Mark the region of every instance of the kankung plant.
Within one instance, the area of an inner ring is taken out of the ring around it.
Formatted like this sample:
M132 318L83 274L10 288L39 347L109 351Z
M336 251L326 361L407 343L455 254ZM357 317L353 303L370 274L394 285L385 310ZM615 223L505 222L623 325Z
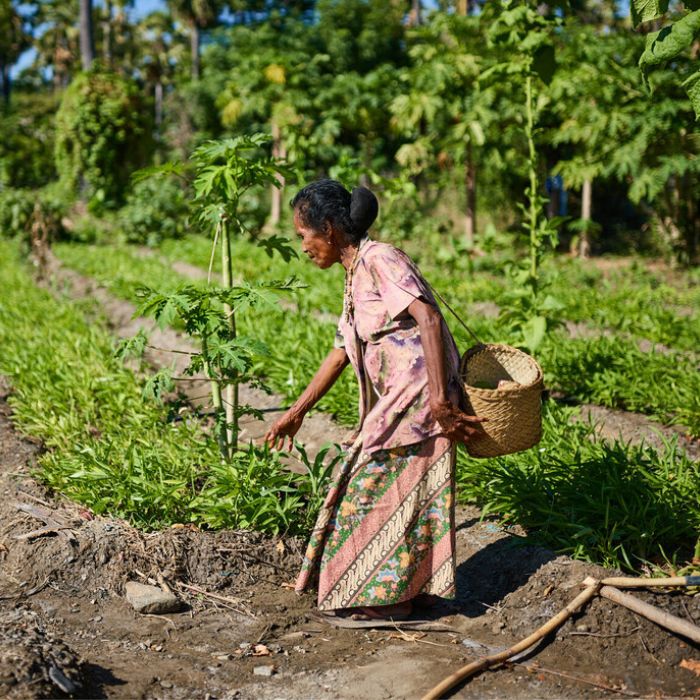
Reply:
M553 34L562 21L554 12L555 5L544 6L532 0L498 0L487 5L482 20L489 23L489 40L495 47L500 48L508 58L483 72L479 79L482 85L495 80L508 79L523 91L524 122L522 127L527 146L526 160L528 183L525 193L527 205L519 204L524 216L523 226L528 240L529 252L525 264L513 268L516 287L508 303L504 304L501 317L510 329L520 333L524 345L532 352L541 345L547 331L562 324L558 316L563 306L550 294L545 294L547 285L541 273L541 261L547 250L556 247L558 240L558 228L565 220L561 217L546 218L544 208L548 199L541 194L541 181L539 175L539 160L536 143L539 92L541 84L549 84L556 69Z
M135 314L153 317L161 328L178 319L184 324L187 334L198 341L199 350L191 355L184 372L188 377L203 372L211 384L211 396L222 458L227 461L237 451L240 415L258 413L249 406L240 406L238 384L245 382L265 388L262 382L251 373L254 357L269 354L267 346L255 337L239 335L236 324L237 314L277 305L276 291L299 289L301 285L294 280L233 284L231 254L231 237L249 234L241 219L239 209L242 196L252 187L264 185L279 186L278 175L289 176L289 170L283 163L259 154L269 138L264 133L205 143L194 151L189 162L172 162L138 171L133 176L134 183L147 179L175 175L191 183L194 193L192 204L197 222L213 234L209 281L218 246L220 250L222 286L201 289L191 285L181 287L171 293L164 293L145 287L137 291L142 303ZM271 254L276 248L287 260L291 251L282 238L272 237L258 241ZM148 387L159 393L172 379L170 369L165 368L152 377ZM140 350L147 341L142 333L121 346L122 354Z

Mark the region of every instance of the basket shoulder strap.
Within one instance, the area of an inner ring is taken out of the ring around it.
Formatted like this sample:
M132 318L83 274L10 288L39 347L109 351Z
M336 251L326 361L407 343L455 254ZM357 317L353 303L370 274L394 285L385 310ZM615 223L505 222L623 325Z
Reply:
M455 317L460 323L467 331L478 344L483 345L483 344L470 329L466 324L460 317L445 300L435 288L426 280L426 282L432 291Z

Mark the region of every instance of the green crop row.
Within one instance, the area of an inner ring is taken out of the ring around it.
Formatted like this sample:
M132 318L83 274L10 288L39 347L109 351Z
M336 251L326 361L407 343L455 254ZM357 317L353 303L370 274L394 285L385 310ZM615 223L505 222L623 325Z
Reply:
M462 449L458 454L457 476L460 498L482 505L484 515L498 514L506 526L518 524L528 531L528 541L538 543L575 558L611 567L636 570L643 561L673 558L680 549L687 557L700 532L700 504L697 495L700 484L700 464L677 452L675 441L666 444L666 449L661 452L644 445L632 446L624 443L592 440L594 427L579 420L579 409L560 406L551 401L544 404L544 434L539 446L525 452L496 459L470 459Z
M237 454L228 464L222 464L215 440L207 435L199 421L188 416L184 421L165 406L142 398L143 382L114 358L115 340L103 330L95 303L60 300L45 290L38 289L23 268L11 244L0 242L0 276L4 289L0 305L0 373L7 376L15 389L11 398L14 420L24 433L40 437L47 449L40 457L35 474L52 489L92 508L97 513L112 513L146 529L164 527L176 522L191 522L217 528L254 528L266 532L305 531L311 522L319 495L318 472L320 464L311 465L312 475L294 475L284 470L278 459L264 450L252 448Z
M700 436L700 376L695 358L679 353L665 354L640 351L635 341L622 335L572 339L560 330L549 337L538 354L549 387L559 389L580 400L645 413L665 423L684 425L692 436ZM294 294L298 310L282 309L253 318L243 316L241 323L245 332L253 332L271 346L271 356L260 359L257 368L266 377L274 390L293 401L307 384L332 345L335 323L331 299L341 302L343 278L325 277L329 271L319 270L306 261L298 261L291 268L309 287ZM168 291L189 280L175 273L158 256L143 257L127 246L111 246L107 249L61 243L55 251L66 264L84 274L95 278L120 297L133 300L135 289L146 282L153 287ZM357 390L352 372L346 371L331 392L323 400L317 409L333 414L340 421L351 424L357 419ZM270 260L263 251L247 242L238 241L234 250L235 274L259 280L257 265ZM510 342L494 320L477 316L469 320L470 327L483 342ZM447 313L446 317L460 348L468 348L473 342L463 327ZM284 263L274 260L265 268L271 277L284 277ZM168 247L166 257L183 252L179 241ZM319 312L318 300L324 300L331 314ZM189 244L198 250L205 249L200 239ZM200 263L202 258L192 255L187 262Z
M242 499L244 490L270 503L267 478L280 479L277 463L268 455L252 452L229 468L220 467L215 446L196 425L167 422L162 406L142 402L139 382L111 358L112 341L86 319L80 304L59 304L48 295L32 288L10 261L1 273L15 297L4 302L11 309L23 309L26 320L0 315L1 341L10 339L14 363L0 365L19 388L16 411L24 429L42 435L51 449L41 462L45 477L56 489L95 508L138 518L137 523L153 527L176 520L192 520L216 527L228 526L241 506L232 504L232 492ZM458 465L459 498L480 503L486 512L527 527L531 539L581 559L633 569L642 561L694 545L700 523L700 509L694 496L700 486L700 466L675 453L672 443L662 455L647 447L592 441L593 427L579 420L579 409L545 403L543 441L533 450L496 460L473 460L460 449ZM281 310L254 319L255 332L272 345L272 358L262 358L260 367L276 390L295 398L331 345L335 323L309 308L304 289L296 294L299 311ZM618 392L609 402L622 400L621 388L646 387L648 382L632 372L647 356L626 357L613 341L573 341L563 337L544 346L542 360L546 372L581 389L604 368L612 368ZM184 280L156 258L141 258L128 248L95 249L61 245L55 250L67 264L106 283L112 291L129 299L140 282L172 289ZM320 490L294 483L277 503L292 505L284 521L242 517L242 521L260 528L307 527L313 508L304 517L299 513L296 488L317 494ZM353 375L348 371L322 407L349 422L356 420L357 392ZM46 426L41 407L34 407L29 397L37 395L55 407L58 425ZM667 377L679 360L652 355ZM481 318L474 331L493 341L493 325ZM589 368L575 365L576 358L589 357L596 342L602 342ZM32 332L57 339L28 345L21 339ZM465 330L454 328L459 341L466 346ZM47 365L49 361L63 379L59 383ZM265 471L265 478L257 478L256 470ZM562 355L562 348L572 348L569 355ZM613 355L621 358L618 366L612 362Z

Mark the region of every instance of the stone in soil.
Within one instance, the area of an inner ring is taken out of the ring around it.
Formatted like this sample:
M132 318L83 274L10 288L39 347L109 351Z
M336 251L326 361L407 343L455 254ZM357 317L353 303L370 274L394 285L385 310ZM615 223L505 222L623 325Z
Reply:
M275 672L273 666L261 666L255 667L253 671L254 675L268 677L272 676Z
M180 602L178 598L171 593L166 592L157 587L138 583L134 581L129 581L125 587L127 600L132 606L136 612L147 614L161 614L177 612L180 608Z

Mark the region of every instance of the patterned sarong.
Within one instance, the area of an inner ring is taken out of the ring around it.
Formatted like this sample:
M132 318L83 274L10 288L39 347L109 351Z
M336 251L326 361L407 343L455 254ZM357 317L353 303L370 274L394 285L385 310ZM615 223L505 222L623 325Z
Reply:
M318 583L318 610L394 604L409 600L422 593L453 599L455 590L454 469L455 448L446 437L433 437L413 445L366 454L362 452L361 438L352 446L334 479L313 531L296 587L298 593Z

